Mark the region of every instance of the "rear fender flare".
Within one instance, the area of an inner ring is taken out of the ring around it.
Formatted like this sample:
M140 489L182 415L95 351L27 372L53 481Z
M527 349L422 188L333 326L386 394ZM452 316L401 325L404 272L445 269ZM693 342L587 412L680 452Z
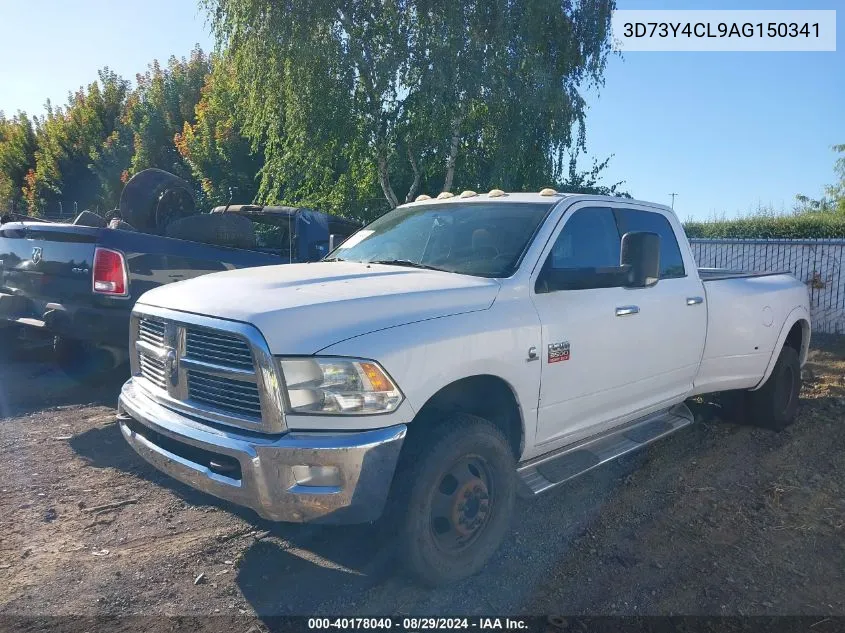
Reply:
M761 388L765 384L772 372L789 333L793 326L798 322L803 321L803 332L801 349L799 355L801 366L803 366L806 360L808 351L811 328L811 323L809 311L805 306L796 306L788 315L784 322L773 350L765 372L759 383L749 391L755 391Z

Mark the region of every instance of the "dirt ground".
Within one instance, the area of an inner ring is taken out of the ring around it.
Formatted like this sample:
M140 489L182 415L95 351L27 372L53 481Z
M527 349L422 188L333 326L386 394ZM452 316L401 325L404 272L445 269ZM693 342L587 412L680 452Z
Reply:
M253 514L194 491L159 474L127 448L113 419L118 382L94 390L75 387L36 352L0 365L0 614L114 616L136 614L199 615L358 614L574 614L845 615L845 338L817 341L806 369L799 421L781 434L720 421L717 406L706 402L694 406L700 422L651 447L536 499L518 503L512 531L500 551L482 573L455 586L437 590L418 587L403 575L390 547L367 526L336 528L270 524Z

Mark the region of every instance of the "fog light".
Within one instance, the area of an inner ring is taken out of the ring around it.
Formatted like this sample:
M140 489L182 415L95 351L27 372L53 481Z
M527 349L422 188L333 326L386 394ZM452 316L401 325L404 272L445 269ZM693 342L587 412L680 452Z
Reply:
M340 470L334 466L318 466L298 465L292 467L292 473L298 485L313 487L340 487L341 483Z

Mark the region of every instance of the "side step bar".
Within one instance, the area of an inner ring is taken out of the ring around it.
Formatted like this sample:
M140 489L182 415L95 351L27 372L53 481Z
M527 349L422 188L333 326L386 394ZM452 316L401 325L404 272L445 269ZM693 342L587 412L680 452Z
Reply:
M679 404L671 409L639 419L603 434L589 438L577 443L527 461L517 466L517 472L524 485L522 492L523 496L532 496L537 495L589 471L603 464L658 440L694 422L694 416L685 404Z

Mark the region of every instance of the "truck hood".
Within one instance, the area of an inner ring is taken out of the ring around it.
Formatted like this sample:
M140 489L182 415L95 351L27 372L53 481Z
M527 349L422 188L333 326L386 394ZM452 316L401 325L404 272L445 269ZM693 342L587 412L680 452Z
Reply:
M137 303L254 324L261 330L274 354L311 354L343 340L375 331L419 321L462 313L484 310L492 305L501 285L495 280L451 273L383 265L348 262L318 262L259 267L210 274L190 280L161 286L142 295Z

